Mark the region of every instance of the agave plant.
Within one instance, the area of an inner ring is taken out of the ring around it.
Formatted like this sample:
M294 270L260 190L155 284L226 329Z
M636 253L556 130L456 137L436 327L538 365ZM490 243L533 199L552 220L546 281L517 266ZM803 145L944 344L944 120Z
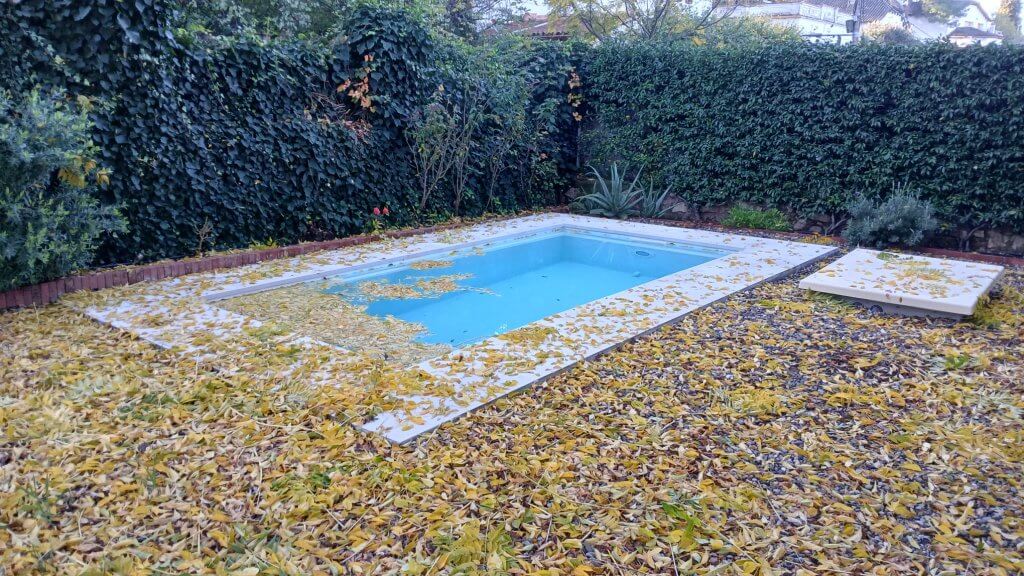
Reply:
M671 187L660 190L656 188L652 179L650 188L642 190L637 211L640 215L646 218L660 218L670 211L677 203L664 204L671 190Z
M589 213L614 218L625 218L638 213L636 207L643 199L644 190L636 185L640 176L639 171L631 182L626 186L625 174L619 171L617 163L613 163L610 170L610 177L607 181L592 165L590 169L597 179L592 192L579 198L589 209Z

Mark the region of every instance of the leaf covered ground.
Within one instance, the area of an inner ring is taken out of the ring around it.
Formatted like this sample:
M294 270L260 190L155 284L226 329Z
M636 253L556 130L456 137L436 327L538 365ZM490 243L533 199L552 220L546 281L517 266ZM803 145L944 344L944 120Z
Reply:
M365 400L328 387L312 388L288 371L274 371L279 348L231 359L234 370L215 370L88 320L64 304L0 315L0 574L473 574L1013 574L1024 570L1024 273L1005 276L998 294L972 322L886 317L798 290L794 279L766 284L683 318L681 322L439 429L413 446L397 447L354 429L343 415L365 411Z

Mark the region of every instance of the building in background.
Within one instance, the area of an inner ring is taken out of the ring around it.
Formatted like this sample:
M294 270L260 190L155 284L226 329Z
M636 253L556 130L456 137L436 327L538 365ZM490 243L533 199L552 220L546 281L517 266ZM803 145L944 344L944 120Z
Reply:
M521 20L509 22L497 27L491 27L483 32L488 35L511 34L529 37L563 41L569 39L570 33L567 19L553 15L532 13L526 13Z
M1003 35L996 30L994 20L978 1L969 2L961 12L947 22L925 14L920 0L796 0L742 0L740 5L719 8L717 13L729 17L743 17L764 19L776 25L793 29L810 42L845 44L856 41L858 35L851 30L854 19L859 23L859 31L880 33L889 30L897 30L912 41L936 41L947 40L959 46L999 43L1003 42Z
M947 39L952 43L958 46L963 47L973 45L980 45L984 46L992 44L1000 44L1003 40L1003 34L993 31L988 31L968 26L958 26L947 35Z
M845 44L853 41L853 34L847 31L847 21L853 19L852 4L849 0L797 0L793 1L748 3L733 7L723 7L718 9L719 14L737 18L754 18L766 20L773 24L795 30L808 41L838 44Z
M808 41L838 44L847 44L857 40L859 33L854 31L853 24L855 20L859 22L859 30L869 27L880 29L896 28L905 30L918 39L926 39L923 34L915 34L914 29L910 24L905 7L899 0L782 0L778 1L747 1L736 7L723 7L718 11L731 17L745 17L766 19L773 24L794 29Z
M738 4L721 6L713 11L717 16L729 18L751 18L766 21L777 26L792 29L810 43L848 44L859 40L862 35L886 41L896 38L905 43L936 41L948 41L958 46L983 45L1004 42L1003 34L996 29L995 21L978 0L969 1L960 13L947 20L925 13L923 0L737 0ZM527 13L519 20L505 23L482 31L486 35L509 34L556 40L567 40L574 29L570 19L547 14ZM692 0L688 3L691 7L711 5L707 0Z

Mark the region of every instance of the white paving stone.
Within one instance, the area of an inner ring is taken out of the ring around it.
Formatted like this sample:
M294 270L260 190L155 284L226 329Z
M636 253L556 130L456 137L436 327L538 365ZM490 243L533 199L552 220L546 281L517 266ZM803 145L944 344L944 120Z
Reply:
M894 310L912 313L939 313L944 315L967 316L973 314L979 299L985 295L1003 272L1003 267L996 265L935 258L864 249L857 249L800 281L802 288L900 308Z
M382 434L395 443L403 443L477 408L530 385L724 297L789 272L836 251L833 247L675 227L561 214L546 214L476 225L451 232L433 233L399 241L349 247L281 262L257 264L232 271L202 274L188 282L165 281L145 296L93 306L85 310L93 318L132 332L158 345L198 356L215 353L196 343L197 330L218 338L260 324L255 320L216 307L212 301L355 271L384 263L460 249L483 242L493 242L524 235L543 234L565 229L626 234L645 238L733 250L725 256L539 320L519 330L496 336L408 368L414 374L451 384L451 396L411 396L411 409L380 414L361 428ZM281 270L272 277L249 280L253 271L272 265ZM336 347L336 362L354 361L355 353ZM153 324L146 319L157 313L174 314L173 321ZM295 345L323 345L295 335ZM541 335L523 340L521 334Z

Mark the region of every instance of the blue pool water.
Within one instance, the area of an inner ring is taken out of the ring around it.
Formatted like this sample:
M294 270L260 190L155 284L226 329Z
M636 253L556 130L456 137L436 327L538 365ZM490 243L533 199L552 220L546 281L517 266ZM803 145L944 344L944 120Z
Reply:
M728 252L697 247L639 240L627 236L568 231L464 250L454 254L442 254L420 259L450 261L452 266L420 270L409 267L413 260L349 278L325 290L357 304L365 304L368 314L422 324L429 331L417 339L423 342L459 346L518 328L545 317L720 257ZM416 286L416 282L449 275L468 275L456 281L461 289L427 297L403 299L368 299L359 290L359 284L368 281Z

